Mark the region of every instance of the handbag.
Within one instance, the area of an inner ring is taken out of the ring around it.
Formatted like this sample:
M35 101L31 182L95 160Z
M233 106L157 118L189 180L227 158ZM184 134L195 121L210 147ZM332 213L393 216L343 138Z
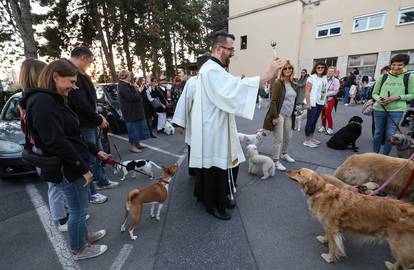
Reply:
M158 109L162 108L162 104L159 98L158 97L154 98L151 102L151 106L152 106L154 110L160 110Z
M41 168L47 168L60 167L61 165L61 159L55 156L51 157L42 156L35 153L29 149L25 148L22 153L22 160L27 163L33 166Z
M362 113L365 115L371 115L373 111L374 100L370 99L364 103L362 109Z

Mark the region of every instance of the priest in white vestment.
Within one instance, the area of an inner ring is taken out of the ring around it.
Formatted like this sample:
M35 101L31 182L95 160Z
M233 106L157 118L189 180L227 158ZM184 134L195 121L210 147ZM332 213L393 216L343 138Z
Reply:
M200 187L196 195L197 199L203 202L206 208L207 212L220 219L227 220L232 217L226 212L226 208L233 208L228 199L233 202L235 187L234 180L238 165L245 159L237 134L237 129L235 119L235 115L249 119L253 119L258 89L267 81L272 80L283 65L283 61L277 59L273 60L266 72L261 76L241 79L228 73L225 69L234 53L234 36L225 32L219 32L215 34L212 46L212 56L201 68L197 77L196 88L191 113L191 131L190 136L191 148L189 166L202 169L196 178L196 187Z

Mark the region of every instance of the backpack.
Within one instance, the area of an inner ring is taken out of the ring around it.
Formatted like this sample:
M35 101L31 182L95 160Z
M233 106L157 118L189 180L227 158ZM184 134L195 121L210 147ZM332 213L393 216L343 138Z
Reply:
M409 80L411 73L412 72L409 72L405 73L403 77L403 81L405 89L405 95L409 94L408 93L408 86ZM380 85L380 92L381 94L381 90L383 85L387 79L388 77L388 73L387 73L383 75Z

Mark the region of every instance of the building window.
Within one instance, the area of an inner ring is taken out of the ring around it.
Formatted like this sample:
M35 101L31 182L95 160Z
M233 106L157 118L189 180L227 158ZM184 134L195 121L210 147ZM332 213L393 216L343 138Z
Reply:
M329 66L333 66L336 67L337 63L337 57L331 57L329 58L324 58L314 59L313 62L314 66L317 63L324 62L329 68Z
M348 56L348 62L347 73L352 72L354 68L358 68L359 71L361 76L367 75L368 76L374 77L377 61L377 54L368 54L364 55Z
M408 54L410 57L410 61L408 65L407 64L407 69L413 71L414 71L414 49L410 49L412 50L395 51L391 52L391 58L398 54Z
M373 14L355 17L354 16L353 27L353 32L359 32L363 31L372 30L383 28L384 24L385 14L385 12L378 12L380 13L375 13Z
M241 36L241 45L240 49L242 50L247 49L247 36Z
M316 38L321 38L325 37L336 36L341 34L342 22L343 21L335 21L337 22L333 22L321 24L317 25L316 32Z
M414 6L409 7L401 8L399 13L398 20L398 25L401 25L410 24L414 23Z

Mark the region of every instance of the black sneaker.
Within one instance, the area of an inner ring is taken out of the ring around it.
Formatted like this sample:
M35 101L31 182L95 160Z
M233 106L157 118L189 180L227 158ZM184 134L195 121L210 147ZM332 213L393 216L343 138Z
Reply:
M207 212L217 218L223 220L230 220L231 218L231 216L227 213L225 209L219 209L213 208L215 209L207 209Z

